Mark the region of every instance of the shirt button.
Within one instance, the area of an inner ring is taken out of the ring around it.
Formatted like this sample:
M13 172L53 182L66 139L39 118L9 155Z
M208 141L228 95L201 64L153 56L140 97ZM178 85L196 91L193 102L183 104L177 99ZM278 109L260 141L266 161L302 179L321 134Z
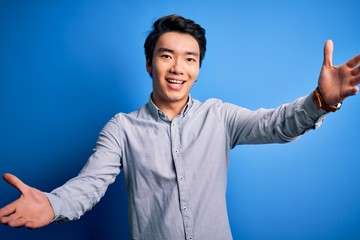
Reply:
M183 207L183 210L186 211L187 211L187 207Z
M179 181L182 181L184 180L184 177L182 176L181 175L179 179L181 180Z
M191 240L193 239L192 236L190 236L186 239Z

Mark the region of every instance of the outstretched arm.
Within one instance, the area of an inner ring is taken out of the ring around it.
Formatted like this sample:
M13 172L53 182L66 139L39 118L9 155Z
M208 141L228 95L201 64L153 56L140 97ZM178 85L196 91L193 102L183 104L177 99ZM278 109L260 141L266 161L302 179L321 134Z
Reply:
M320 74L318 82L318 87L321 95L325 102L330 106L335 105L341 102L350 96L358 94L359 89L358 85L360 84L360 54L354 57L345 63L338 66L333 66L332 63L333 48L333 43L331 40L327 40L324 47L324 60L322 68Z
M22 181L15 176L11 174L4 174L3 179L16 188L21 192L21 196L15 201L0 209L0 223L7 225L11 227L16 227L39 228L47 225L51 222L54 217L54 213L52 208L47 198L44 193L23 183Z

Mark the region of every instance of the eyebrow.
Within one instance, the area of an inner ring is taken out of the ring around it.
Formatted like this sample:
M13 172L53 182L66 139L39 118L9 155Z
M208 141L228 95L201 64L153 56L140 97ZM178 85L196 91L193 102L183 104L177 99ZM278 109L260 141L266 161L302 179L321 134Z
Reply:
M174 50L167 48L159 48L157 52L160 53L165 52L174 53ZM199 57L199 53L195 51L186 51L185 54L188 55L192 55L198 57Z

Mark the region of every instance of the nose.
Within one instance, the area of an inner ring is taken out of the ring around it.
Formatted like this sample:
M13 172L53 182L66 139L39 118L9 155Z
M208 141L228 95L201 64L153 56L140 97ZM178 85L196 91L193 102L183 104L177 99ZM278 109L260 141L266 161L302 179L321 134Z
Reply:
M174 74L181 75L185 74L184 73L184 67L183 63L181 59L175 59L173 62L173 64L170 69L170 72Z

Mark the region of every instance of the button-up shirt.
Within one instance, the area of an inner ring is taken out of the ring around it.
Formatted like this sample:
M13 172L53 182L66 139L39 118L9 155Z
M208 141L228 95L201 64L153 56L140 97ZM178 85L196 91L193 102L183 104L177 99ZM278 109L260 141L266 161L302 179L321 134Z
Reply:
M274 109L261 109L253 111L214 99L210 99L202 103L190 97L188 102L179 115L171 121L166 116L150 99L148 103L130 114L118 113L105 126L100 134L93 153L79 175L47 195L55 213L55 221L75 220L96 204L105 193L108 186L122 170L124 174L128 198L129 215L132 238L142 240L166 239L177 240L191 239L202 240L223 240L232 239L227 213L226 198L227 175L229 159L229 151L237 145L242 144L282 143L292 141L310 129L317 128L323 122L324 110L317 110L310 95Z

